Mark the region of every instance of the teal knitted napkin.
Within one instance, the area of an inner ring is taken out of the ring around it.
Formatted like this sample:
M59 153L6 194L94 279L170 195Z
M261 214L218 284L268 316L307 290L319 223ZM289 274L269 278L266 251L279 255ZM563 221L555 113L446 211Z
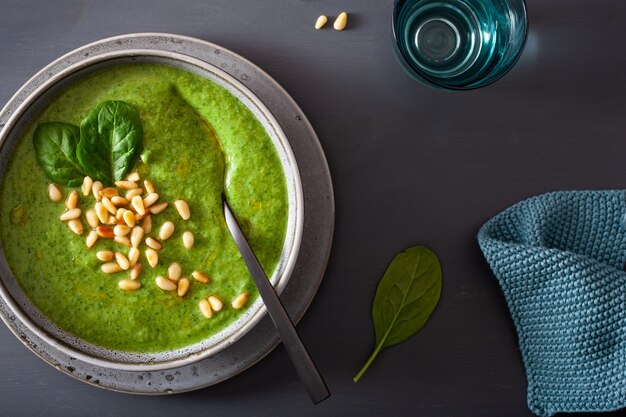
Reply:
M519 345L526 371L528 384L528 406L537 416L550 416L558 412L610 411L626 406L626 274L623 269L626 258L626 191L576 191L550 193L523 201L505 210L487 222L480 230L478 236L479 244L504 293L518 336Z

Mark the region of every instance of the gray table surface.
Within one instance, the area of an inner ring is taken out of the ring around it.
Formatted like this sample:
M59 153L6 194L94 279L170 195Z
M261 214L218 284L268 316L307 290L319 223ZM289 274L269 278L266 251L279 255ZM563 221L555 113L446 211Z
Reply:
M65 52L100 38L131 32L162 31L198 37L227 47L255 62L281 83L300 105L318 133L331 167L337 204L336 231L329 268L316 298L298 328L331 389L332 398L317 406L311 405L282 346L247 372L218 385L191 393L165 397L140 397L104 391L73 380L38 359L4 327L0 325L0 416L148 415L311 416L315 415L528 416L525 376L513 328L503 297L477 246L475 236L480 225L498 211L528 196L552 190L625 188L626 180L625 148L626 57L624 53L626 1L528 0L531 27L527 48L518 64L502 81L481 90L462 93L437 92L414 83L395 62L390 45L389 24L392 0L224 0L156 1L122 0L98 1L76 0L52 1L0 0L0 101L2 105L36 71ZM414 244L426 244L438 253L444 270L443 298L426 327L408 342L385 351L357 385L351 379L368 356L374 339L369 310L377 283L394 253ZM335 16L344 9L350 13L348 31L313 30L312 25L319 13Z

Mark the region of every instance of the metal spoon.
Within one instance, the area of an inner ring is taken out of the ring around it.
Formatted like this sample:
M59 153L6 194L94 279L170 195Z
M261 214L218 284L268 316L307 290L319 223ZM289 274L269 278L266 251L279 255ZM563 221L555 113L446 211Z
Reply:
M227 202L223 196L223 205L226 224L256 285L287 352L307 390L313 403L316 404L331 396L322 377L298 335L296 330L261 266L244 235Z

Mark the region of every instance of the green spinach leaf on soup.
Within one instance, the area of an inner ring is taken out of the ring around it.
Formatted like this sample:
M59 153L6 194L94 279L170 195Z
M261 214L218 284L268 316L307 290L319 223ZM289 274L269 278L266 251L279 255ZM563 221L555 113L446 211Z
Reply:
M122 101L105 101L92 110L86 118L80 124L80 140L77 150L77 156L83 169L86 174L107 184L123 179L133 166L141 150L142 138L142 125L138 114L133 106Z
M84 174L82 167L76 155L76 149L79 142L80 131L78 127L71 124L60 122L39 123L33 135L33 142L35 149L38 162L48 178L57 183L68 186L77 186L81 184L83 180Z

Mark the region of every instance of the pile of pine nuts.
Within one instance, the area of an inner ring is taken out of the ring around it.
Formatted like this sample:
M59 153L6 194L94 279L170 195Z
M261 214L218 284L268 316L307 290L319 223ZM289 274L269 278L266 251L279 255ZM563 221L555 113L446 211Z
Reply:
M159 262L159 253L167 240L172 237L176 229L175 224L171 221L163 222L158 233L158 240L148 235L152 230L152 217L165 211L169 202L159 202L159 195L151 181L145 178L142 189L139 185L140 175L135 172L128 175L125 180L115 182L115 187L104 187L100 181L93 181L89 176L85 176L80 190L85 197L93 196L95 205L84 213L84 218L90 228L85 240L87 248L91 249L99 239L111 239L128 249L127 253L107 250L98 251L95 256L102 262L101 271L107 274L114 274L130 270L129 277L118 282L118 287L124 291L136 291L142 286L138 279L142 271L142 265L139 261L141 253L141 243L145 244L144 255L149 266L155 268ZM190 279L182 276L182 266L174 261L168 268L167 276L158 276L155 281L157 287L166 292L175 292L180 297L185 297L190 287ZM81 218L82 210L78 207L79 193L75 189L69 193L65 203L66 210L60 215L60 220L66 223L71 231L78 235L82 235L84 230ZM223 307L223 301L216 295L210 295L198 304L203 317L210 318ZM180 198L173 203L182 220L188 220L192 217L188 203ZM53 183L48 186L48 197L54 202L60 202L63 198L63 192L59 186ZM244 292L235 297L231 304L234 309L241 309L246 303L250 294ZM210 277L202 271L195 270L190 274L194 281L205 284L210 284ZM194 246L194 235L190 230L181 234L183 245L188 250Z

